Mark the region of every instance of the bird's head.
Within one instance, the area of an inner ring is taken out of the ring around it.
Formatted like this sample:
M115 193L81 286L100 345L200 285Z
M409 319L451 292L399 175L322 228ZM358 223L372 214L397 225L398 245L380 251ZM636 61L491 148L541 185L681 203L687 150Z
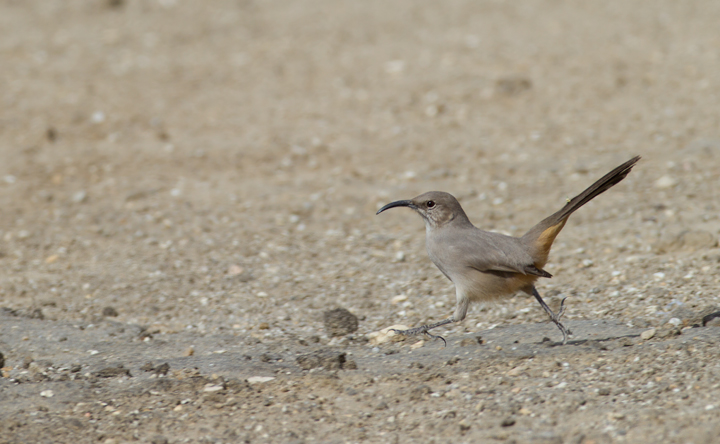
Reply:
M428 229L438 228L454 221L469 222L465 213L457 199L449 193L436 191L432 191L420 195L410 200L401 200L389 203L381 208L376 214L379 214L388 209L398 207L407 207L412 209L421 215Z

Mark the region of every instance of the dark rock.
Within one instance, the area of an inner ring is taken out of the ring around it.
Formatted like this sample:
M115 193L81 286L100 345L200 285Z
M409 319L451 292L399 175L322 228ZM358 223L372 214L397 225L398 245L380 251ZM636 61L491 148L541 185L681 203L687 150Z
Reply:
M132 377L130 370L125 368L121 365L114 367L110 367L104 368L92 374L95 376L101 378L109 378L121 376L125 376Z
M64 422L67 427L73 430L80 430L86 427L85 423L84 423L80 420L76 418L67 418Z
M0 355L0 368L4 367L5 365L5 359L3 354L1 352Z
M330 336L343 336L355 332L358 328L358 318L348 310L343 308L337 308L337 309L326 311L323 315L325 328Z
M102 314L103 316L108 317L117 317L119 314L116 310L115 308L109 306L104 308L103 307Z
M510 427L514 425L515 425L516 421L513 417L509 417L504 419L503 419L500 425L503 427Z
M31 356L27 356L23 359L22 368L24 369L28 369L34 360Z
M328 370L339 369L344 369L346 362L346 354L343 352L321 351L303 355L296 358L297 364L304 370L309 370L313 368L324 368Z
M447 366L450 366L454 365L460 361L460 358L456 356L457 357L450 358L446 363Z
M522 76L508 76L497 79L495 87L496 87L496 92L508 96L516 95L532 88L532 82L529 78Z
M31 319L35 319L44 320L45 318L43 313L41 309L39 308L32 310L32 312L27 316Z
M423 384L414 388L410 392L410 401L421 401L425 396L430 394L432 391L429 386Z
M145 372L151 372L157 375L166 375L169 371L170 367L168 363L164 363L158 366L153 366L151 362L147 362L147 363L143 365L140 369Z
M58 135L57 130L53 127L48 127L46 131L46 136L47 140L51 142L55 142L57 139Z
M261 362L275 362L280 361L282 360L282 356L273 354L265 353L264 353L259 358Z
M169 364L168 363L164 363L154 368L153 372L158 375L165 375L169 372L170 368Z

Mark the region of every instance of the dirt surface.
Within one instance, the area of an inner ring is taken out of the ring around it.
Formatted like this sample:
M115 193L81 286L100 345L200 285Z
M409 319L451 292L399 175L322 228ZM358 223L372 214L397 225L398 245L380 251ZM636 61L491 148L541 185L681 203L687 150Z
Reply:
M720 284L720 43L718 2L404 1L308 1L304 2L139 0L49 1L0 0L0 354L0 442L132 442L319 442L714 443L720 433ZM378 344L374 332L393 325L415 326L447 317L454 307L454 288L426 258L421 220L406 210L373 215L382 204L437 189L454 193L478 227L519 235L615 166L637 154L644 158L626 180L576 213L557 240L539 290L554 308L567 296L566 324L574 332L567 346L535 301L523 295L472 309L464 323L439 331L449 344L415 338Z

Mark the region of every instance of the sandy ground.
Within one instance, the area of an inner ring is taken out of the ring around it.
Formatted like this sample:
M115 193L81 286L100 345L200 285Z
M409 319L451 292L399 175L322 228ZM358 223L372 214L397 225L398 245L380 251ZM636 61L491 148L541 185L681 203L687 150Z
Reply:
M149 0L37 1L1 0L0 5L0 364L0 442L147 443L319 442L714 443L720 433L720 291L720 3L713 1L662 2L462 1L306 1L302 2ZM523 295L472 309L464 323L440 330L449 345L417 338L375 345L368 335L390 325L414 326L447 317L454 307L454 288L425 256L422 221L406 209L373 215L382 204L437 189L454 193L478 227L519 235L614 166L639 153L644 158L626 180L574 215L555 244L547 270L554 275L537 286L554 308L567 296L566 322L574 334L566 346L535 301ZM324 322L324 312L343 307L357 317L358 331L332 338Z

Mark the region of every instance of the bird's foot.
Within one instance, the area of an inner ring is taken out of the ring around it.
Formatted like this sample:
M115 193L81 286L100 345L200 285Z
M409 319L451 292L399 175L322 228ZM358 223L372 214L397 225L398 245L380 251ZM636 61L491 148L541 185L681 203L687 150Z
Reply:
M567 298L563 298L560 305L560 311L556 314L551 311L547 312L551 320L557 327L563 335L563 345L566 345L568 335L573 333L565 327L560 321L565 312L565 308L564 303Z
M429 332L430 329L435 327L430 325L426 325L414 328L406 330L402 330L390 329L394 332L406 336L414 336L419 334L423 334L427 335L430 339L439 339L443 341L445 347L447 344L446 340L442 336L438 335L434 335Z

